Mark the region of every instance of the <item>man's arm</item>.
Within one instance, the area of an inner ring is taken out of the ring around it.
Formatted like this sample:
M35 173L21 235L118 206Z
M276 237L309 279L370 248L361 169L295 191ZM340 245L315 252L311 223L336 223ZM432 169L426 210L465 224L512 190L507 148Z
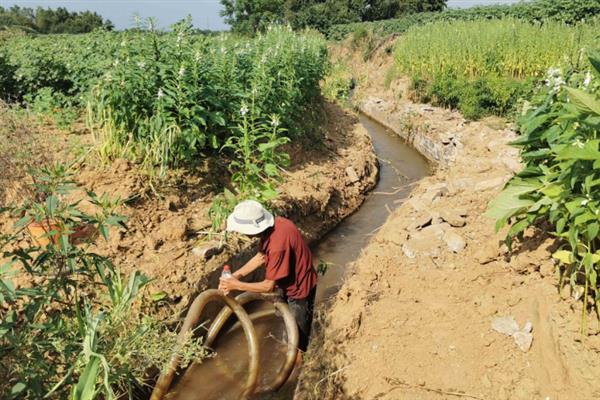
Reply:
M220 278L220 283L219 288L225 292L226 294L233 290L244 291L258 293L267 293L272 292L275 286L275 281L266 279L261 282L256 282L250 283L239 281L235 276L230 278Z
M261 266L265 263L265 256L262 252L258 252L254 257L250 259L247 263L238 270L233 273L234 277L239 279L251 273Z

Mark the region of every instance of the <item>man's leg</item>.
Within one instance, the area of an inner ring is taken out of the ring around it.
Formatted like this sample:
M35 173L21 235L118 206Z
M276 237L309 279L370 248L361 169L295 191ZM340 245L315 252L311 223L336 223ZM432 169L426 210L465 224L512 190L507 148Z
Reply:
M316 290L314 288L306 299L294 299L288 298L287 302L291 312L295 319L299 330L299 343L298 345L299 349L305 352L307 348L309 340L314 308L314 302Z

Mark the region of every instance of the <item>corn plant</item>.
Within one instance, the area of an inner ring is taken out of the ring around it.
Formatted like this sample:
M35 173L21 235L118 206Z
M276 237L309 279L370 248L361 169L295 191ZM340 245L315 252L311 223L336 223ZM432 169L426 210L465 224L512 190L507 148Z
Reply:
M521 157L526 167L510 180L503 192L490 204L488 215L497 219L497 230L510 223L506 242L511 246L514 237L520 237L527 228L543 221L549 221L554 226L554 235L562 242L562 249L553 254L560 266L561 277L559 288L567 281L578 297L583 298L582 332L587 332L586 317L589 303L597 310L600 299L598 276L600 268L600 244L598 237L600 225L600 107L598 78L600 73L600 53L594 52L590 55L591 70L563 75L556 69L549 69L544 94L533 102L519 122L521 137L512 144L521 148Z
M107 239L109 226L123 226L124 219L115 213L119 201L89 193L89 200L99 210L93 214L83 213L77 203L68 201L73 185L67 168L59 165L36 173L30 200L23 205L7 207L0 211L11 213L17 219L13 232L0 234L0 261L0 356L3 361L0 367L0 397L10 399L68 398L75 400L133 398L147 391L146 383L152 368L159 369L166 365L177 336L152 316L150 304L141 293L151 280L135 271L125 280L108 258L92 252L95 231ZM190 340L181 355L188 362L205 354L199 340ZM73 234L82 223L94 227L80 244L76 244ZM45 226L45 234L33 234L30 228L35 223ZM16 277L21 277L21 285L15 283Z
M562 23L548 21L541 24L534 24L517 19L508 18L491 21L484 19L470 21L439 22L409 29L405 35L398 40L394 50L396 70L411 76L414 92L418 100L461 110L466 117L474 119L491 114L503 116L515 112L519 99L529 97L535 86L543 80L549 67L576 68L585 60L585 50L597 43L599 22L595 20L573 26Z

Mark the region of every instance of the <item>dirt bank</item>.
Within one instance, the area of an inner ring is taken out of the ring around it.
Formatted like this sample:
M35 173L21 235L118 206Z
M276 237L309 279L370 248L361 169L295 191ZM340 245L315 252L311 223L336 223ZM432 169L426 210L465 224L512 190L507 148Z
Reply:
M158 193L152 193L144 176L129 162L120 159L109 166L101 167L92 162L79 168L75 178L82 188L90 189L100 194L105 192L128 200L120 212L128 217L128 230L112 231L109 242L100 242L96 251L109 255L125 274L138 269L154 278L152 291L167 294L166 307L175 306L176 310L188 304L194 294L214 284L223 264L229 261L234 268L242 263L251 244L240 237L231 236L225 241L218 235L210 241L206 234L211 224L207 214L216 189L226 182L226 166L211 158L193 170L179 172L169 179L168 184L157 188ZM285 181L280 188L281 195L274 205L276 214L287 216L296 221L307 238L312 241L318 238L359 207L369 189L375 185L377 177L377 163L370 139L355 116L334 105L326 104L322 139L318 136L308 145L295 144L285 149L291 154L292 164L284 174ZM72 135L53 131L59 148L69 147L65 143L75 140ZM44 134L32 128L22 139L35 142ZM0 229L10 229L11 220L0 220ZM45 141L43 154L52 154L52 144ZM83 133L76 140L91 142ZM15 193L10 201L20 201L19 193ZM60 152L60 159L69 158ZM175 318L178 312L170 312Z
M465 121L459 114L425 105L411 103L407 98L405 81L399 80L386 89L382 83L392 60L382 50L367 64L341 49L337 56L345 57L354 70L359 84L357 100L361 108L401 134L419 141L438 164L437 172L422 181L405 204L395 211L352 267L352 273L320 324L296 398L359 399L594 399L600 396L599 373L600 327L596 319L591 323L590 336L583 338L579 334L581 305L570 297L568 290L560 296L556 288L557 280L550 254L555 243L540 231L530 233L510 258L501 243L505 232L494 233L494 221L482 216L488 204L518 167L518 153L506 143L516 137L504 121L495 119L473 122ZM529 347L527 330L517 334L522 350L513 338L492 329L492 322L503 316L513 316L521 329L531 321L533 341Z

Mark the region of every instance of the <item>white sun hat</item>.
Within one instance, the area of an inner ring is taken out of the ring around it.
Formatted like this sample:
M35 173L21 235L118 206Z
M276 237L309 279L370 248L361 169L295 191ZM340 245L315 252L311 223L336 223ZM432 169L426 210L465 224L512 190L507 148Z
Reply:
M248 235L255 235L260 233L273 226L274 224L274 216L262 206L259 202L252 200L247 200L239 203L235 208L232 214L230 214L227 220L227 226L226 230L240 233Z

